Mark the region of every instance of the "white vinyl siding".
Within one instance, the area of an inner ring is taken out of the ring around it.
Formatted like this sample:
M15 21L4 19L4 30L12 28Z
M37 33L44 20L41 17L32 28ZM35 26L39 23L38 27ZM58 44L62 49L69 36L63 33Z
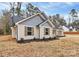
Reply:
M20 24L17 25L18 29L18 40L21 40L22 37L24 40L30 40L35 38L36 39L50 38L51 36L51 38L55 36L52 34L52 29L53 31L52 25L48 22L46 22L38 27L36 26L44 22L42 18L38 16L31 18L25 21L20 23ZM47 30L44 29L47 28Z
M61 35L62 33L62 31L59 31L58 34Z
M55 36L56 34L56 30L54 30L52 31Z

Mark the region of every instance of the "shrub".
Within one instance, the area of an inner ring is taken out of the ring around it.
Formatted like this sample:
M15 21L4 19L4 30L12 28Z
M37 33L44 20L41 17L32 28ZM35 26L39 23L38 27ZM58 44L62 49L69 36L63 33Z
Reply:
M3 29L0 29L0 35L3 35Z

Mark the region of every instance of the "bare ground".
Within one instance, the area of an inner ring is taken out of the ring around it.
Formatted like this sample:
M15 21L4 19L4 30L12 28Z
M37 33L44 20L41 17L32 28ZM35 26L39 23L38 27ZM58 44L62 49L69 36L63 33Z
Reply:
M34 56L42 56L43 57L44 56L49 57L50 56L54 56L54 57L58 56L62 57L66 56L70 57L68 56L79 56L79 35L66 35L66 37L63 37L59 39L54 40L42 41L33 41L24 43L20 43L22 44L16 42L13 38L13 41L10 35L6 35L8 36L0 36L0 56L29 56L27 57L31 56L29 57Z

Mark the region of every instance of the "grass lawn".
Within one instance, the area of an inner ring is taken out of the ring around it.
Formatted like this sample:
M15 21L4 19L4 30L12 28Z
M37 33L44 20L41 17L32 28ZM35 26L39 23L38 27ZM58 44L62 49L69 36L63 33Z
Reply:
M13 39L12 40L11 35L7 35L5 36L0 36L0 56L48 56L46 57L51 56L61 56L59 57L66 56L79 56L79 35L66 35L66 37L62 37L57 40L58 39L54 40L42 41L33 41L26 43L28 42L24 43L20 43L22 44L15 42L17 41Z

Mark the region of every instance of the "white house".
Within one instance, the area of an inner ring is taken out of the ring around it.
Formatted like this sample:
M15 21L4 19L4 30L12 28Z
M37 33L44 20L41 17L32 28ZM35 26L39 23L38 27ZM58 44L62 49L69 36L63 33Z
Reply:
M69 28L65 26L63 26L64 32L69 32Z
M36 14L31 16L17 22L16 22L14 27L11 27L12 31L12 37L17 39L17 41L20 41L22 39L26 40L37 39L49 38L53 38L56 37L56 33L54 33L56 29L55 28L55 27L52 22L48 19L45 18L43 14L39 13Z

